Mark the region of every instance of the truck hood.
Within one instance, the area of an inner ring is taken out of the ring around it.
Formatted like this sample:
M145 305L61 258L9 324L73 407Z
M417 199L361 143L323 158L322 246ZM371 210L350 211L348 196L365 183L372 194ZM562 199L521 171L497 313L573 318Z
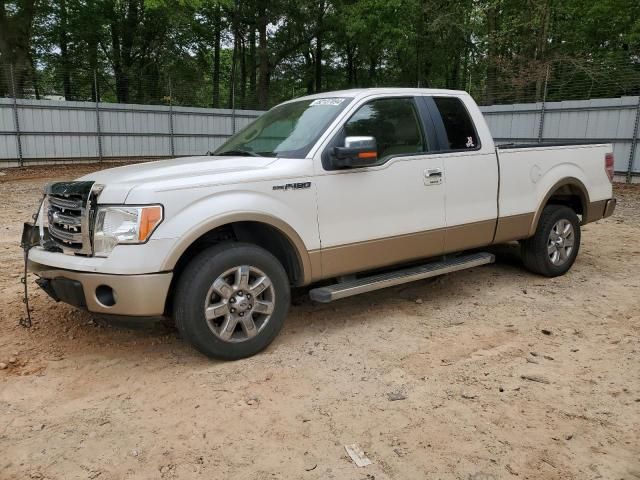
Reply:
M196 156L149 162L108 169L88 174L77 180L84 181L91 181L106 186L100 196L100 203L124 203L129 192L138 185L149 186L153 184L164 185L170 182L183 183L191 178L205 179L210 182L221 183L236 181L238 177L234 173L247 173L266 168L278 158L268 157L222 156Z

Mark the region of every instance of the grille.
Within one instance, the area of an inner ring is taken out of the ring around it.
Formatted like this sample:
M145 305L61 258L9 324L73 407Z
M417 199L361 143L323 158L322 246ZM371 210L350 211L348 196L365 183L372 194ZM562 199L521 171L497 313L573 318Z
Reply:
M65 253L76 254L91 254L90 227L90 199L91 185L85 185L89 182L69 182L65 183L50 184L47 196L47 213L49 238Z
M82 214L84 209L83 205L82 198L64 198L54 195L48 195L48 213L49 233L53 240L61 246L76 250L81 250L83 246Z

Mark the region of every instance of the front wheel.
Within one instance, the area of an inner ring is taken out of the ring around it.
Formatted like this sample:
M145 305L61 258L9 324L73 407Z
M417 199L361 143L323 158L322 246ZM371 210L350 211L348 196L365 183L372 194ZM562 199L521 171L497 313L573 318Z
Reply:
M571 208L560 205L548 205L543 210L534 236L521 242L523 263L528 270L549 277L554 277L562 275L570 269L574 262L579 250L581 237L580 222L576 214Z
M183 337L201 352L210 357L228 360L244 358L256 354L268 346L280 331L288 311L290 302L290 289L287 275L281 264L271 253L255 245L240 243L225 243L209 248L192 259L180 277L175 294L174 313L176 324Z

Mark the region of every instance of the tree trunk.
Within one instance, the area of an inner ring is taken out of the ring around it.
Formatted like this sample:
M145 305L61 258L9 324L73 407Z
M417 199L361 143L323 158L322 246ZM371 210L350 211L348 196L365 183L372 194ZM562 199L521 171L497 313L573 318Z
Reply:
M91 77L91 100L95 102L99 98L98 93L94 79L96 78L97 73L97 40L96 43L89 43L89 65Z
M467 80L469 72L469 47L471 40L467 34L465 41L465 47L463 53L462 79L462 89L467 90L468 87L470 90L470 85L467 85ZM472 92L467 92L470 93Z
M58 27L59 31L59 42L61 65L63 88L63 93L66 101L73 100L71 85L71 69L68 48L68 16L66 0L59 0L59 23Z
M10 64L13 65L15 84L15 92L16 96L22 96L24 88L24 80L28 75L31 68L29 60L31 45L33 20L36 12L36 0L25 0L9 3L15 5L11 15L7 16L6 4L5 0L0 0L0 58L4 65L4 79L0 79L0 94L12 94Z
M266 7L263 0L260 5L258 12L257 25L259 40L258 56L259 60L258 77L258 109L267 109L269 102L270 70L269 53L267 47L267 25L268 23Z
M549 33L551 17L551 8L552 10L551 0L546 0L543 5L543 10L541 15L540 24L537 35L535 58L541 66L537 73L535 90L536 100L537 101L543 97L543 90L546 77L547 66L543 65L546 55L547 40Z
M327 6L326 4L326 0L320 0L317 6L318 7L316 25L315 63L314 75L315 85L315 92L322 92L322 72L323 68L322 64L323 52L323 40L325 28L324 20Z
M453 63L450 77L450 87L448 88L455 89L459 89L459 83L461 63L461 59L460 52L456 51L454 55Z
M354 77L354 49L352 45L350 40L347 40L346 49L347 62L346 66L347 70L346 75L347 84L349 87L353 87L355 78Z
M305 48L303 55L305 60L304 78L306 86L306 93L309 95L314 93L314 59L309 48Z
M212 108L220 108L220 63L221 41L222 22L221 13L221 7L219 3L216 6L214 33L214 46L213 64L212 87Z
M322 91L322 36L319 32L316 37L315 56L315 70L314 68L315 76L315 92L317 93Z
M376 76L377 60L372 54L369 59L368 80L369 86L375 86L376 82Z
M248 65L249 73L249 107L253 109L256 108L256 101L257 73L256 50L256 38L255 25L252 21L249 37L249 67Z
M492 105L495 101L497 86L497 80L498 70L497 66L498 58L498 45L499 23L499 4L496 2L491 2L487 11L488 48L487 57L486 99L486 105Z
M33 54L30 54L31 75L33 88L34 88L34 93L36 100L40 100L40 94L38 78L37 71Z
M130 86L130 74L134 59L133 54L133 49L137 31L141 20L143 7L142 0L128 0L126 6L122 6L119 11L113 12L113 16L111 24L111 35L113 54L113 66L116 79L116 94L118 102L125 103L129 102Z
M91 100L95 102L98 97L98 94L94 80L97 76L98 62L98 47L100 39L100 32L93 28L91 28L83 31L83 36L87 43L87 51L90 82ZM87 0L84 8L85 14L93 18L98 15L98 10L94 1L95 0Z
M247 104L246 100L247 80L246 49L244 37L242 34L240 37L240 76L239 80L240 86L240 108L245 109Z
M114 18L111 24L111 37L113 61L113 67L116 84L116 98L119 103L123 103L127 101L128 94L127 81L126 77L123 72L121 57L121 50L119 22Z
M238 28L238 19L239 13L237 9L237 3L234 7L232 14L232 21L233 43L232 59L229 86L230 84L229 93L229 99L228 104L229 108L236 108L235 98L237 94L236 88L238 83L237 75L238 71L237 65L239 54L239 43L240 37Z

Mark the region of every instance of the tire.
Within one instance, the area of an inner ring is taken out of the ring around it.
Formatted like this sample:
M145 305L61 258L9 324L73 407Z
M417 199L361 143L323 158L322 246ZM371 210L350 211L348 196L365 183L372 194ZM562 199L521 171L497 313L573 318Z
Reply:
M576 214L571 208L560 205L547 205L542 213L534 236L521 242L521 252L524 265L529 271L548 277L555 277L565 274L573 265L579 250L581 237L580 222Z
M206 249L190 261L178 280L174 301L174 315L177 327L183 337L198 350L209 357L225 360L234 360L249 357L265 349L279 333L287 315L290 303L290 289L288 277L281 263L269 252L252 244L240 243L224 243Z

